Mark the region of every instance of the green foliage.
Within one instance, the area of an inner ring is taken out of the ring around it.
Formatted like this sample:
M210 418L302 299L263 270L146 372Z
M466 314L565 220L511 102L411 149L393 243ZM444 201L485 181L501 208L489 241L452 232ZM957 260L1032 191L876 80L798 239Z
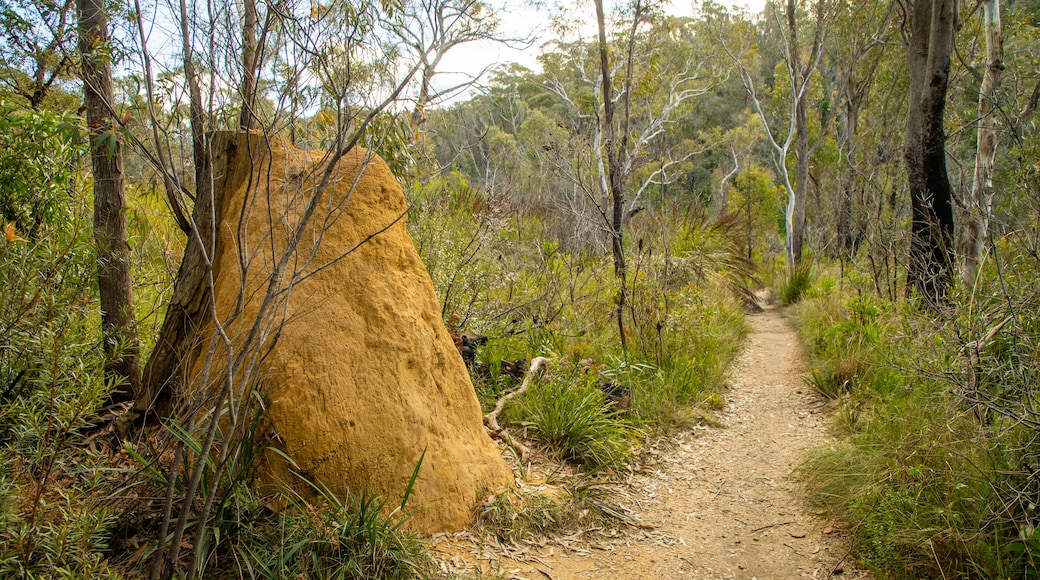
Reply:
M747 329L740 306L724 289L709 286L705 288L691 287L674 297L673 314L665 330L660 364L630 362L606 373L623 384L633 384L632 409L634 416L664 431L705 419L705 414L721 406L718 392L743 342Z
M271 460L293 462L282 453L266 446L261 438L262 410L254 405L251 423L236 442L226 464L219 467L212 459L207 461L199 496L177 502L192 501L196 514L204 503L212 502L214 507L205 523L196 518L189 520L186 538L192 537L197 545L188 564L198 578L258 578L401 579L430 577L431 559L419 537L401 528L408 519L402 515L425 456L421 456L401 500L394 505L367 490L340 499L326 487L301 477L303 493L296 494L286 489L272 497L259 494L254 478L255 463L263 453L273 454ZM174 476L173 489L182 491L186 485L181 474L171 474L161 462L149 462L131 449L131 454L143 464L141 472L152 489L166 489ZM180 426L168 425L169 433L195 454L203 444ZM149 536L151 529L133 529L136 533ZM154 546L144 559L146 564L155 553ZM125 564L131 570L140 563Z
M127 194L128 202L125 212L128 226L128 243L131 249L131 262L134 303L141 347L142 360L147 360L165 317L165 307L173 290L174 279L179 266L176 259L183 250L185 236L177 227L165 200L158 189L130 184Z
M555 374L547 383L536 385L509 410L508 421L521 426L559 457L573 461L592 471L619 466L624 462L640 434L634 427L617 412L609 402L605 393L592 384L594 376L571 372Z
M57 577L111 576L105 556L112 517L102 498L113 489L101 474L104 457L82 448L82 440L114 386L103 374L105 355L98 340L94 256L88 211L75 188L75 163L80 151L73 132L60 117L44 113L15 113L5 108L0 134L0 174L6 182L2 190L5 218L11 219L0 246L0 369L0 496L0 576ZM36 229L32 235L19 228L22 223Z
M110 527L115 515L101 503L102 493L109 491L94 470L85 475L62 469L61 478L73 477L76 482L70 486L67 480L51 487L46 498L31 497L33 485L25 473L19 473L21 464L5 452L0 457L0 577L77 578L119 578L106 561ZM75 467L82 468L89 462L65 449L61 459L64 463L75 461ZM35 509L26 507L35 503Z
M740 301L750 299L749 286L755 282L755 267L742 255L743 239L739 220L728 217L712 222L703 212L675 210L672 214L651 213L633 232L639 246L629 271L631 307L625 316L631 347L628 353L619 352L612 310L613 272L606 256L556 241L545 228L545 222L533 216L506 221L499 218L495 202L475 193L457 172L434 180L413 195L417 210L410 221L411 232L444 306L445 319L457 313L459 330L472 330L491 338L479 351L478 358L482 370L473 377L480 399L489 407L516 382L500 374L501 362L546 355L568 368L584 358L594 360L598 374L631 388L632 417L664 430L697 419L704 414L689 408L713 399L745 333ZM595 394L578 392L572 406L577 410L596 410Z
M71 218L71 198L74 192L77 164L83 152L76 124L68 117L44 111L20 110L0 100L0 195L0 213L4 223L13 222L17 230L28 238L35 238L40 232L41 227L58 224Z
M1023 311L1022 323L1005 336L991 338L974 357L963 349L967 336L976 340L996 326L1000 314L1009 304L1007 296L955 307L960 316L945 322L932 320L926 313L900 309L888 302L864 295L850 297L837 292L806 300L797 307L797 318L810 353L811 383L829 397L840 398L837 427L844 441L820 450L801 470L813 499L849 525L858 554L868 564L892 578L914 578L942 576L1029 577L1037 573L1036 516L1032 499L1038 487L1030 474L1035 464L1037 423L1026 402L1034 391L1035 370L1022 375L1021 368L1035 369L1035 350L1027 354L1014 345L1037 344L1030 320L1036 307ZM1025 298L1030 305L1036 290L1013 289L1011 305Z
M452 172L413 189L409 195L413 208L408 222L409 232L438 292L445 320L457 313L464 328L474 309L484 305L488 294L496 285L494 276L488 265L491 239L488 220L476 212L484 202L482 196L469 185L460 173Z
M238 562L235 567L224 572L233 576L271 579L300 578L367 580L429 578L433 569L431 558L419 537L400 528L405 521L396 510L388 510L388 502L367 491L341 500L326 490L320 490L317 502L309 502L297 497L274 518L255 501L237 522L236 535L229 540L234 557L222 560Z
M791 305L801 301L813 284L813 267L809 260L804 259L795 264L794 270L788 273L780 282L776 292L776 296L779 302L784 305Z
M784 230L782 200L786 199L782 187L776 184L768 170L758 164L752 164L733 177L727 200L727 211L740 219L745 230L743 241L744 251L747 258L762 261L770 248L779 251L782 243L780 239Z
M62 83L75 75L75 54L76 29L75 6L69 3L57 3L38 0L0 0L0 26L5 31L0 41L0 100L12 94L36 110L45 105L61 110L73 110L78 104L78 99L66 92Z
M798 304L795 312L804 342L811 355L809 373L806 379L812 387L827 398L837 399L861 384L872 390L883 393L891 391L898 382L883 359L885 342L896 326L892 319L894 307L891 303L864 294L845 301L840 293L830 292Z
M413 132L405 115L382 114L374 118L366 131L362 136L360 144L367 148L376 152L388 165L395 175L404 175L408 168L411 160L409 148L410 140L413 136Z

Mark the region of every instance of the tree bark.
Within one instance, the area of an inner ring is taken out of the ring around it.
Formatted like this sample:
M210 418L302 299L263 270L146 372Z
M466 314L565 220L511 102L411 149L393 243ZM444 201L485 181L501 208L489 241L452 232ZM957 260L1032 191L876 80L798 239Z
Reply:
M195 360L202 346L197 339L196 330L211 316L212 308L211 277L213 273L212 258L218 254L216 225L223 221L222 208L223 187L213 187L211 182L207 187L200 187L192 215L193 228L189 236L162 327L152 353L143 372L143 396L138 398L134 406L134 419L153 412L159 416L167 416L172 410L173 394L182 391L189 371L185 364ZM212 180L213 167L224 173L225 160L235 157L233 142L214 145L215 151L219 153L214 161L207 155L201 170L197 168L196 175L203 173L208 180Z
M837 233L841 251L843 256L850 258L854 257L858 249L859 243L859 234L853 226L853 209L854 201L857 196L856 134L858 129L859 101L853 97L853 93L847 89L845 107L846 147L847 164L845 169L838 207L837 224Z
M616 140L614 121L615 106L613 100L613 91L605 29L605 15L602 0L595 0L599 38L598 43L602 96L604 103L604 112L602 120L605 137L603 148L598 154L607 156L608 185L611 204L611 212L608 224L611 237L612 254L618 293L615 315L618 328L620 342L623 349L627 346L623 317L627 299L627 271L623 244L624 184L625 178L622 157L625 147L623 143L619 146ZM634 20L638 22L638 8Z
M809 172L809 141L807 120L809 68L803 68L797 38L796 14L797 0L787 0L787 20L790 38L790 47L791 71L797 78L793 79L797 92L795 109L796 153L797 160L794 205L790 221L789 271L793 272L793 267L801 261L804 236L807 188Z
M84 89L84 104L89 133L89 140L94 187L94 236L97 249L97 273L99 285L103 341L107 356L106 371L122 379L126 385L111 395L114 402L127 401L141 392L140 350L133 305L130 266L130 252L127 239L126 205L121 146L113 110L113 92L110 59L107 50L109 42L108 17L104 0L79 0L79 48L82 56L81 71Z
M185 78L188 85L193 158L195 169L196 197L192 218L191 229L162 328L152 353L144 369L142 395L137 398L130 419L135 420L153 411L162 417L170 412L174 394L185 380L187 369L181 367L185 361L195 360L188 354L201 347L195 339L195 330L211 313L211 290L212 260L217 253L216 225L221 223L221 201L218 197L223 189L214 187L214 164L207 124L207 115L203 105L201 86L194 60L194 52L190 43L189 14L185 0L180 0L180 20Z
M978 263L984 253L993 203L993 174L996 148L998 144L997 121L996 117L998 93L1004 67L1003 62L1002 36L999 0L983 0L987 61L978 103L979 120L976 158L971 195L965 204L966 211L962 218L959 245L961 260L961 273L964 283L969 286L973 284Z
M950 67L956 24L956 0L917 0L913 8L909 44L909 109L904 156L911 199L912 216L907 281L907 295L918 295L929 308L935 308L945 303L952 278L951 257L954 228L952 190L947 171L945 145L946 136L943 125Z
M242 105L240 113L239 126L242 131L249 131L254 127L257 114L256 108L257 86L258 43L257 38L258 17L256 0L243 0L242 56L243 75L240 90Z

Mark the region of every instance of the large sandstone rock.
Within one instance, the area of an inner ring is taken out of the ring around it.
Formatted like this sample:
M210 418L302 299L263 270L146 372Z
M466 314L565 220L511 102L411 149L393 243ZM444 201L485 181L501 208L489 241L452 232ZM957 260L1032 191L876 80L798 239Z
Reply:
M218 316L232 314L245 280L244 322L232 324L231 340L243 341L268 291L272 273L295 234L300 242L276 285L287 289L289 271L315 272L293 285L284 309L288 317L272 350L265 354L259 379L267 406L266 415L281 447L307 478L319 481L341 497L368 489L388 498L400 498L422 452L426 454L408 505L414 527L434 532L471 524L474 506L494 489L508 485L513 476L483 428L479 405L462 360L442 322L432 283L406 231L403 214L407 206L401 188L383 161L360 148L342 159L330 174L327 193L316 206L309 227L298 226L307 210L303 198L321 184L327 160L319 153L298 151L280 138L223 134L216 150L230 153L216 163L217 175L225 174L215 293ZM266 479L292 485L295 478L283 463L269 459L264 466ZM242 268L243 256L252 258L247 268Z

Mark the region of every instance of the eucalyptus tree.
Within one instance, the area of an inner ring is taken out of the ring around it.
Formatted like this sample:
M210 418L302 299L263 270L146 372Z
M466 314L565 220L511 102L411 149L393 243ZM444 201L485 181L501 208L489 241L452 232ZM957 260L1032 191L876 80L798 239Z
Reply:
M623 225L625 196L624 188L627 175L622 168L628 161L628 142L630 138L629 108L631 103L631 68L634 55L631 47L635 40L635 35L643 15L643 3L639 0L634 3L627 64L626 84L622 92L625 111L625 117L620 137L614 124L615 98L612 73L606 37L605 12L602 0L594 0L597 20L598 40L597 50L600 68L603 110L597 142L602 138L602 149L596 152L597 164L600 169L600 180L604 201L600 210L609 229L614 267L618 290L616 317L621 347L626 348L626 336L623 319L627 293L627 271L623 241ZM608 218L606 210L608 196L612 207Z
M771 119L764 101L763 88L752 73L754 55L759 51L746 40L755 37L753 24L739 14L731 15L714 2L704 2L702 9L711 23L716 40L733 62L743 82L752 106L764 127L774 168L788 196L785 209L786 257L788 271L792 272L801 259L804 238L809 162L812 152L820 142L819 138L810 147L808 114L811 83L821 61L823 46L830 24L830 3L822 0L813 5L813 24L807 53L799 40L799 1L788 0L783 8L774 4L767 5L766 17L774 19L782 44L782 53L789 90L784 105L786 112L782 119ZM793 180L788 165L793 147L796 167Z
M494 7L480 0L404 0L399 8L385 19L385 25L398 42L416 56L421 64L416 81L417 86L413 96L414 101L411 123L416 132L420 131L427 118L426 108L471 86L476 80L485 76L495 65L489 64L479 71L443 71L443 59L453 50L468 44L483 42L525 46L531 44L529 39L506 36L499 33L503 9ZM435 86L435 78L451 72L460 79L445 86Z
M998 118L1000 84L1004 69L1002 20L1000 13L1001 5L999 0L982 0L980 3L983 13L986 54L986 64L978 100L977 148L971 190L964 206L966 210L961 217L958 239L961 274L964 283L969 286L973 284L978 263L985 250L985 243L988 237L990 220L993 212L993 200L994 194L993 177L997 145L999 136L997 124Z
M24 100L33 109L42 108L45 99L63 82L76 74L75 44L76 40L76 3L72 0L51 1L43 0L0 0L0 27L3 31L0 35L0 81L10 92Z
M103 340L106 353L106 371L115 375L126 384L112 395L115 401L130 400L141 394L140 350L133 305L129 247L127 241L126 199L123 173L122 142L115 114L112 80L109 25L110 18L103 0L78 0L78 23L80 62L93 179L94 205L93 217Z
M854 257L864 236L866 218L862 201L864 185L865 164L861 164L858 138L860 117L871 96L879 70L885 63L884 57L895 31L892 21L895 16L896 4L888 1L872 2L862 3L842 2L837 4L834 16L835 24L826 53L829 63L836 70L839 81L841 119L840 142L843 146L845 163L838 196L836 219L836 232L843 257Z
M916 0L910 9L908 25L909 101L904 156L911 201L911 237L907 273L908 292L915 294L929 307L937 307L945 302L952 279L952 257L954 237L953 194L946 163L946 135L944 127L948 84L958 16L956 0Z
M624 318L627 306L627 269L624 236L625 221L641 210L642 196L651 186L669 183L678 178L680 166L698 152L686 142L674 147L660 146L668 142L668 131L681 117L685 106L696 97L705 94L716 80L710 55L691 51L684 41L690 40L691 22L661 19L658 6L637 0L628 7L618 23L619 30L608 43L607 15L601 0L596 0L597 39L590 51L578 53L593 57L585 63L595 63L598 73L585 76L577 86L570 86L547 74L547 82L553 92L575 112L575 127L588 126L591 131L591 164L595 178L575 172L571 176L592 203L609 238L617 288L615 316L622 348L626 347ZM697 48L704 50L706 45L698 43ZM646 169L635 179L639 168ZM611 53L620 57L612 62Z

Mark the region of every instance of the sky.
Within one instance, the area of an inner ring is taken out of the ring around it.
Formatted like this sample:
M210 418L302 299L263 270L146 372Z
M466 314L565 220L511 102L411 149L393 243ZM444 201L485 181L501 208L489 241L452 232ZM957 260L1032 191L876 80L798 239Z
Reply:
M447 54L441 66L442 74L436 84L441 87L448 87L459 83L463 76L450 73L461 72L473 75L491 65L515 62L533 70L538 71L537 58L543 47L553 36L550 26L551 8L533 6L531 0L490 0L491 5L502 7L500 30L504 35L519 38L533 36L535 40L528 48L514 48L496 42L484 41L462 46ZM760 13L767 0L719 0L720 4L744 8L751 13ZM693 0L673 0L667 13L678 16L690 16L694 15ZM595 33L592 22L595 16L589 14L590 28L581 32L590 36ZM448 100L450 102L465 99L468 95L464 94ZM586 0L590 13L594 10L591 2Z

